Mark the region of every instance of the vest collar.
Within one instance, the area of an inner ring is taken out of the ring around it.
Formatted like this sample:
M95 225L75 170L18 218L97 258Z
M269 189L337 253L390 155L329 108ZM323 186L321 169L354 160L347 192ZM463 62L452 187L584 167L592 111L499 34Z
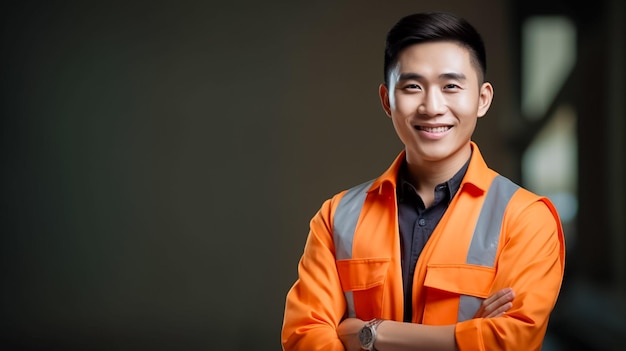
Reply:
M472 156L465 176L461 184L461 189L465 189L467 187L472 190L481 192L481 194L487 191L493 179L496 175L496 173L488 167L476 143L471 140L470 144L472 148Z
M459 191L466 189L472 192L477 192L481 194L487 191L495 174L493 170L489 169L476 143L470 140L470 145L472 149L472 154L466 174L462 181ZM390 195L395 193L398 173L405 158L406 151L402 150L387 170L373 182L368 192L377 191L380 195L391 191Z

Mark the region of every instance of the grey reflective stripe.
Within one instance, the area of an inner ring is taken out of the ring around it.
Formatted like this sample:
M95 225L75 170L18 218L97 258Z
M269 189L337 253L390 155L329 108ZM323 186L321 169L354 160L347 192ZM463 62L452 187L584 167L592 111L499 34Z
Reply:
M500 233L505 211L512 196L520 187L506 178L499 175L493 181L488 191L475 228L466 261L466 263L470 264L493 267L500 237ZM466 295L461 295L458 314L458 321L464 321L472 318L482 303L483 299L478 297Z
M470 244L466 263L471 264L493 267L500 236L500 232L505 210L510 200L519 187L505 177L497 176L492 182L487 194L477 222L471 244Z
M337 260L352 259L352 245L357 223L364 203L367 196L367 192L374 180L372 180L356 186L348 190L341 199L336 209L333 221L333 237L335 245L335 254ZM351 290L344 293L348 310L348 317L356 317L353 296Z

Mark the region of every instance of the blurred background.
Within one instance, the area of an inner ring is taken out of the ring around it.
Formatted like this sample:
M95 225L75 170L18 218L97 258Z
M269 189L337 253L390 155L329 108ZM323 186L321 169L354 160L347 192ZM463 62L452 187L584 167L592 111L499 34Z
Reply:
M316 1L245 1L221 2L189 1L18 1L0 4L1 225L0 230L0 349L5 350L247 350L280 350L280 333L286 293L297 277L297 264L307 236L309 221L326 197L382 173L402 148L378 101L377 88L381 81L385 32L403 15L424 10L448 10L467 18L482 32L488 51L488 78L495 86L495 101L486 118L481 119L475 137L488 163L500 173L554 200L564 220L568 253L565 280L544 345L544 350L618 350L626 343L625 81L626 9L622 0L600 0L578 4L563 0L530 0Z

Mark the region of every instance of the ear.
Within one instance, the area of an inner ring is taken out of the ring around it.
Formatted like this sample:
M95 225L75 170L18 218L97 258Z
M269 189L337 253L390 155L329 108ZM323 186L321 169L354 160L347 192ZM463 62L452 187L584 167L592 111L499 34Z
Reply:
M391 110L389 96L389 92L385 84L380 84L379 89L379 95L381 102L381 104L386 114L390 117L391 117Z
M484 82L480 88L479 99L479 103L478 107L477 116L479 118L483 117L489 109L493 98L494 91L492 85L488 82Z

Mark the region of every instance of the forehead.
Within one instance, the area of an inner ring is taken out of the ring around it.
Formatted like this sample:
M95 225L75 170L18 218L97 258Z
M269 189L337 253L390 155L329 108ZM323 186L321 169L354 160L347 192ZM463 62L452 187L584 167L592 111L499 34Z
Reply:
M444 41L440 42L430 42L411 45L402 50L398 57L397 66L398 73L416 73L422 76L435 75L437 76L443 73L462 73L467 77L473 77L477 80L477 73L476 68L473 64L470 52L467 48L455 42Z

